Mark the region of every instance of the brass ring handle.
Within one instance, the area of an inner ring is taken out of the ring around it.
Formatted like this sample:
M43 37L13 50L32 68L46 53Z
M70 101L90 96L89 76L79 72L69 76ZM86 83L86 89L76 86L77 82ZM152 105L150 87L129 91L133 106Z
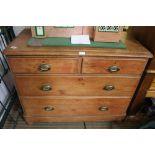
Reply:
M99 110L102 111L108 111L109 109L109 108L105 106L103 106L99 107Z
M39 66L39 70L43 72L48 71L51 69L50 65L48 64L42 64Z
M117 66L115 65L111 66L108 68L109 73L110 72L117 72L121 69Z
M53 88L49 85L47 84L42 85L40 88L42 91L51 91L52 89Z
M112 85L105 85L103 89L107 91L111 91L112 90L116 88Z
M54 107L48 106L44 107L44 110L47 111L53 111L54 109Z

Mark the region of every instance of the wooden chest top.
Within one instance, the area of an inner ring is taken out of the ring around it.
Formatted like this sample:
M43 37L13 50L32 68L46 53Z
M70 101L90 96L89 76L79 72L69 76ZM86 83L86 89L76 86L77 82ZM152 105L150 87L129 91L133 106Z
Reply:
M110 56L129 57L149 58L152 58L152 54L137 41L129 35L128 35L126 40L125 43L127 47L126 49L120 49L104 48L100 48L80 47L33 47L27 46L27 42L30 37L31 37L31 33L29 29L28 29L26 30L25 30L8 46L5 51L5 55L10 56L31 56L35 55L40 56L48 55L53 56L51 55L58 56L79 56L79 51L83 51L87 54L84 56ZM15 48L10 48L12 47L17 47Z

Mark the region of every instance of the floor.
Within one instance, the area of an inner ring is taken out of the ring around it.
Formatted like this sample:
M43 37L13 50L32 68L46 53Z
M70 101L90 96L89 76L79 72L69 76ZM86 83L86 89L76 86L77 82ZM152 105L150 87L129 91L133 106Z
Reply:
M35 123L31 125L27 125L23 118L22 119L22 115L18 115L18 113L17 108L13 107L10 113L10 114L14 119L18 118L16 124L8 115L8 117L4 126L4 129L13 129L11 128L20 129L137 129L141 126L142 122L140 119L132 119L132 122L131 119L126 119L126 121L116 122L64 122L60 123L56 122L46 123ZM20 117L17 117L18 116Z

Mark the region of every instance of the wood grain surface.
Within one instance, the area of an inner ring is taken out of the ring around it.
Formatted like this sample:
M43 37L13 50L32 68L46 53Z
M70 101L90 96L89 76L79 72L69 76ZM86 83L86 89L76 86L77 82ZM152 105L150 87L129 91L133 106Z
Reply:
M125 43L127 47L126 49L121 49L101 48L96 48L80 47L76 46L78 47L33 47L27 46L27 42L29 38L30 40L31 35L30 30L24 30L24 32L19 35L6 49L4 52L6 56L15 56L19 55L20 56L27 55L32 55L34 56L39 55L41 56L46 55L51 56L49 55L56 56L79 56L79 51L85 51L87 57L88 56L108 56L133 57L151 58L152 56L152 54L137 41L133 38L129 36L129 37L125 42Z
M28 124L30 125L36 122L90 122L105 121L120 121L124 119L125 117L125 115L112 115L110 116L78 116L66 117L68 116L62 117L53 117L55 116L51 117L32 117L24 116L25 120L27 123Z
M139 80L139 76L125 76L127 77L121 76L114 76L116 77L110 76L59 76L50 76L44 75L46 76L41 76L35 75L37 76L31 75L33 76L27 75L17 75L16 78L16 82L19 92L20 96L132 96L137 86ZM40 88L44 85L48 85L53 88L49 91L42 91ZM116 88L110 91L104 90L105 85L112 85Z
M81 64L80 59L76 58L57 58L51 57L53 58L47 57L42 58L36 57L31 57L27 58L23 57L24 58L15 57L17 58L8 58L8 60L12 70L12 72L17 73L51 73L57 73L61 74L68 73L78 73L79 71L79 64L81 67ZM41 64L46 64L50 66L50 69L44 72L40 70L40 65L43 65Z
M6 54L10 67L13 73L18 93L24 113L24 117L27 123L40 122L59 122L64 121L68 122L72 121L109 121L120 120L124 118L126 114L126 110L134 94L148 59L152 57L152 54L137 41L132 36L128 35L125 41L127 48L125 49L99 48L78 47L33 47L27 46L27 42L31 35L30 30L24 30L7 48L4 53ZM111 65L117 65L120 69L118 72L112 73L107 70ZM46 64L45 68L49 66L47 71L42 72L39 66L44 64ZM108 107L108 111L100 111L99 107ZM82 56L78 54L81 51L86 53ZM111 90L105 90L108 88L113 89Z
M146 59L135 59L117 58L105 58L99 57L101 58L84 58L83 63L82 73L90 73L103 74L107 74L112 73L112 72L109 72L109 67L113 66L117 66L120 70L118 72L114 72L113 73L114 74L141 74L143 71L146 65L147 61Z
M41 117L48 116L89 116L87 115L94 116L101 115L105 116L118 115L124 115L127 109L129 103L131 99L129 98L85 98L81 99L77 98L76 99L70 98L57 98L53 99L45 98L47 99L41 98L24 98L24 97L21 99L24 110L25 108L24 112L26 116L43 116ZM104 111L100 111L102 110L98 109L102 107L107 107L108 109ZM52 108L54 109L52 110L46 110L47 107Z
M96 26L95 28L94 37L94 41L103 42L119 42L121 39L121 32L99 32L98 30L99 26Z

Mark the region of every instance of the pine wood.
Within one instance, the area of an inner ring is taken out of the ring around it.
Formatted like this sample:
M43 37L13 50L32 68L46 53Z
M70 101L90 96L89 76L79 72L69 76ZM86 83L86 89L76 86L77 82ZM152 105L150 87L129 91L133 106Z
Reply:
M57 28L53 26L46 26L44 27L45 31L45 37L44 36L42 37L38 36L40 37L36 36L35 29L35 27L33 27L35 26L31 27L32 37L39 38L52 37L71 37L71 35L82 35L82 26L76 26L72 28Z
M41 98L22 98L23 108L24 106L25 111L25 115L30 116L38 116L42 117L53 116L89 116L105 116L120 115L124 115L130 101L130 98L92 98L88 99L90 98L78 99L80 98L75 99L69 98L71 99L65 98L57 99L51 99L45 98L47 99ZM105 106L109 108L109 110L105 111L100 111L99 108L103 106ZM52 107L55 109L51 111L45 111L45 109L44 108L48 106Z
M126 111L134 94L144 69L147 63L148 59L152 57L152 54L138 42L129 35L126 41L127 49L88 48L84 47L28 47L26 44L31 35L30 30L25 30L20 36L15 39L5 51L9 64L14 76L16 86L24 113L24 117L27 123L40 122L56 122L67 121L65 122L74 121L110 121L123 119L126 115ZM120 65L120 71L117 73L107 73L107 66L115 64ZM47 63L51 65L51 70L44 72L40 72L37 67L41 63ZM53 87L51 91L43 91L39 88L44 84L49 84ZM57 107L54 109L56 110L49 113L44 112L43 108L48 105ZM109 107L108 111L102 113L97 108L103 104ZM112 84L116 89L109 91L103 89L106 84ZM80 51L86 51L86 56L79 56Z
M94 27L92 26L83 26L83 35L90 35L88 36L92 39L94 36Z
M77 26L73 28L56 28L52 26L47 26L43 27L45 28L45 36L36 36L35 29L35 27L33 26L31 27L32 37L39 38L54 37L71 37L71 35L89 35L90 38L93 38L94 36L94 27L92 26Z
M27 75L17 75L16 78L16 83L19 90L19 94L22 96L132 96L134 92L139 80L139 76L114 76L116 77L110 76L59 76L54 76L42 75L38 76L31 75L33 76ZM39 89L45 84L49 84L52 88L53 89L50 91L43 91ZM104 90L103 87L107 85L110 84L114 85L115 89L110 91Z
M103 42L119 42L122 38L121 32L99 32L98 30L98 26L95 27L94 37L94 41Z
M25 120L28 123L26 124L31 124L37 122L37 123L40 122L92 122L96 121L94 122L101 121L120 121L124 119L125 115L115 115L113 116L80 116L70 117L64 116L66 117L62 116L64 117L38 117L24 116Z
M46 57L42 58L36 57L31 57L27 58L23 57L24 58L16 57L14 58L8 58L8 60L11 67L12 65L12 72L17 73L53 73L51 74L57 73L58 75L58 73L62 74L67 73L78 73L79 71L79 66L78 68L79 63L81 63L79 59L77 58L62 58ZM39 68L39 66L42 64L47 64L51 66L51 69L47 71L42 72Z
M92 57L94 58L84 58L83 63L83 68L82 73L88 73L105 74L109 74L108 68L113 65L115 65L119 67L121 69L117 72L112 73L115 74L141 74L144 69L145 65L146 65L147 59L136 59L116 58L96 58Z
M17 56L28 56L32 55L35 56L55 56L53 57L60 56L58 57L65 56L79 56L79 51L84 51L86 52L86 56L101 56L110 57L108 56L116 57L120 57L147 58L152 58L152 54L137 41L133 38L129 36L125 42L125 43L127 47L126 49L121 49L101 48L96 48L80 47L76 46L78 47L31 47L27 46L27 42L28 40L31 36L30 30L24 30L24 32L19 35L8 47L4 52L8 57ZM17 48L11 48L12 46Z

